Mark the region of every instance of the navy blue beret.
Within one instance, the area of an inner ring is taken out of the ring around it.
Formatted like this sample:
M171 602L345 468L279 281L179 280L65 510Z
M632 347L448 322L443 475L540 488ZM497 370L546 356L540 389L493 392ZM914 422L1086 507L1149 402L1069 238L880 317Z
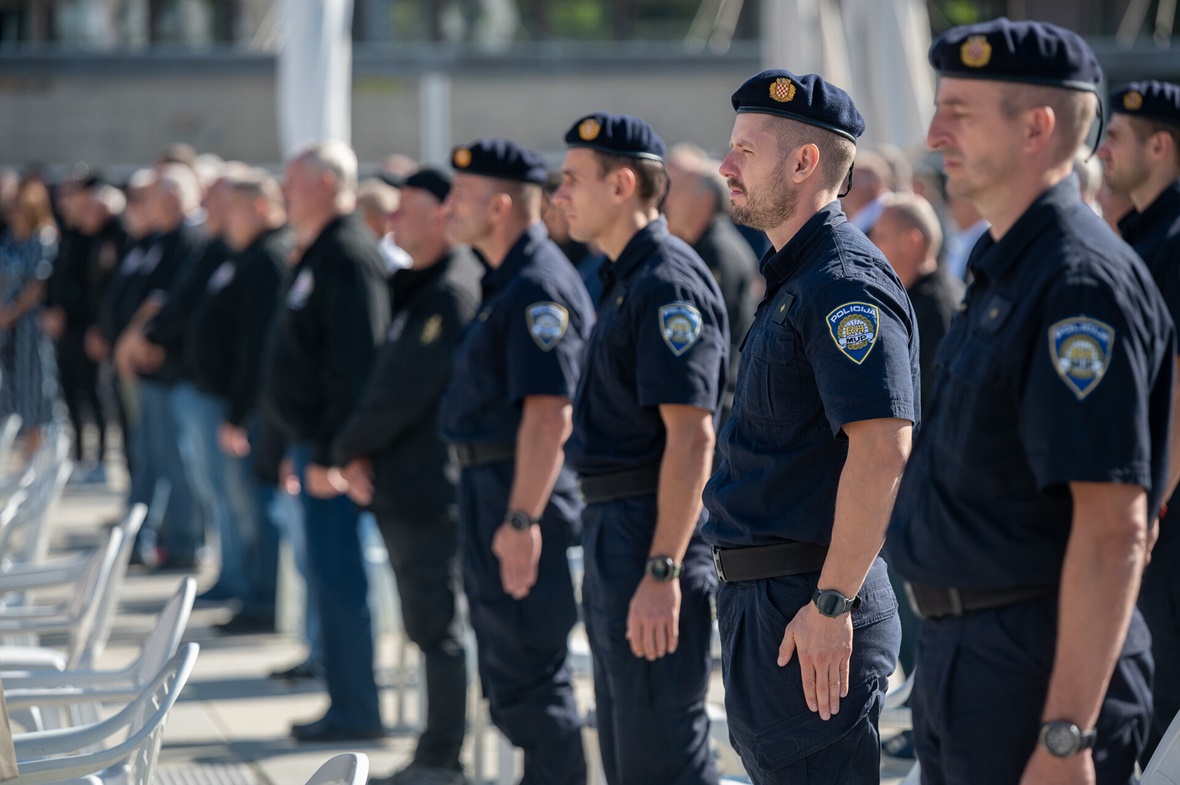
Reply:
M1014 22L1002 17L991 21L953 28L933 42L929 52L929 63L942 75L958 78L971 78L1036 84L1098 93L1097 88L1102 79L1102 71L1094 52L1076 32L1044 22L1024 21Z
M748 79L731 96L732 107L739 113L756 113L776 115L825 129L854 142L864 132L865 122L847 92L823 80L819 75L810 74L799 77L786 70L777 69L764 71Z
M544 185L549 175L542 156L510 140L499 138L477 140L469 145L456 147L452 152L451 165L457 172L482 176Z
M441 170L433 168L421 168L404 178L403 188L417 188L425 190L431 193L441 202L446 199L451 187L451 178L449 174Z
M1180 85L1152 80L1126 84L1113 92L1110 97L1111 111L1176 125L1180 125Z
M592 149L611 154L653 160L662 162L666 151L665 143L646 122L637 117L600 112L578 119L565 135L567 147Z

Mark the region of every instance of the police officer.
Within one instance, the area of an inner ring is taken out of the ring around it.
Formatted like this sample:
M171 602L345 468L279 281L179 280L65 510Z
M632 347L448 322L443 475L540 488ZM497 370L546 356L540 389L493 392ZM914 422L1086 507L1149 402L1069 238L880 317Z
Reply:
M686 244L670 235L657 207L667 191L664 142L644 121L632 116L595 113L577 120L565 137L568 148L555 204L564 209L573 238L596 244L608 258L603 295L574 406L574 432L566 451L577 473L587 506L583 516L585 564L583 591L584 620L593 658L599 742L606 779L610 785L716 783L717 774L708 749L708 723L704 703L710 669L711 597L715 584L708 550L697 531L703 515L699 496L712 464L715 421L725 389L729 335L724 303L713 275Z
M885 552L908 583L916 610L923 618L913 699L915 744L925 783L1127 783L1150 724L1150 636L1134 605L1144 559L1147 524L1165 493L1175 334L1165 306L1144 266L1081 200L1071 161L1095 114L1101 70L1091 50L1077 34L1050 24L998 20L950 30L933 44L929 58L941 77L927 145L943 154L950 194L973 202L991 227L971 253L973 282L939 352L929 415L899 490Z
M329 140L305 148L287 164L283 188L296 247L303 249L271 336L264 364L261 405L289 440L304 513L309 601L317 604L320 619L324 670L331 705L322 719L292 726L292 735L299 741L335 741L378 738L384 736L373 673L373 638L359 534L359 510L343 493L347 488L337 473L332 473L331 443L359 399L378 344L388 330L390 305L383 261L354 211L357 161L354 152L345 144Z
M1104 182L1115 193L1128 196L1136 208L1117 224L1123 237L1146 262L1175 323L1180 324L1180 110L1180 85L1146 80L1121 87L1110 96L1111 117L1098 156L1104 164ZM1154 721L1141 761L1147 762L1180 707L1180 623L1174 610L1180 606L1180 527L1173 520L1161 525L1149 565L1144 574L1138 604L1152 634L1152 649L1156 667L1154 686ZM1171 489L1175 488L1180 465L1180 438L1173 437L1171 445ZM1174 406L1173 429L1180 423Z
M864 122L846 92L819 77L772 69L751 77L731 97L736 113L730 152L719 169L730 185L734 220L766 232L774 247L760 263L768 288L745 342L732 418L722 434L721 465L704 492L711 517L704 532L714 551L719 576L718 617L724 653L727 715L735 745L754 783L879 781L878 720L882 696L899 650L900 628L885 565L878 557L897 481L906 462L919 407L917 322L903 287L881 254L843 214L837 196L848 174Z
M452 246L446 238L444 202L450 187L450 174L427 167L407 176L392 221L392 229L414 264L393 274L393 323L358 404L333 444L333 456L349 484L349 497L374 513L395 572L406 634L421 649L425 663L426 721L410 764L383 782L393 785L464 785L459 756L465 733L468 678L462 628L456 605L458 586L458 535L456 527L454 473L438 431L438 404L451 376L454 353L464 329L479 307L481 266L469 248Z
M571 403L594 313L579 275L549 238L541 220L542 188L548 174L539 155L505 139L484 139L453 150L451 161L455 176L446 204L449 239L474 246L486 263L482 307L461 344L450 385L441 404L441 427L460 465L459 506L465 588L477 644L479 673L493 722L513 744L525 750L523 785L562 785L585 782L586 770L578 713L566 660L568 636L578 614L565 550L575 542L581 505L571 473L565 468L562 447L570 431Z

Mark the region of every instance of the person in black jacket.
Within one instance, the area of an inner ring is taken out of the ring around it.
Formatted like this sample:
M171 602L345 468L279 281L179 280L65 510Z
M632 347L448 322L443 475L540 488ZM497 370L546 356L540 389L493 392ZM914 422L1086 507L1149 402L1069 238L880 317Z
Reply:
M179 376L179 360L145 337L154 319L160 314L179 285L203 256L207 240L188 220L200 204L200 185L191 169L178 163L159 166L154 183L147 192L150 225L157 234L126 279L119 300L122 314L116 318L123 326L115 345L115 364L120 376L136 385L141 427L133 431L132 449L136 460L132 483L132 501L148 501L158 480L168 481L169 495L163 523L159 532L141 531L141 555L149 565L185 569L196 568L204 531L203 513L194 494L180 452L180 429L171 404L171 391Z
M424 654L428 715L412 762L388 782L465 783L458 756L464 739L467 674L460 620L456 611L458 551L454 473L437 429L439 400L451 376L454 351L479 305L482 267L467 247L454 248L446 239L443 202L450 187L450 176L434 169L423 169L408 176L392 221L400 246L410 254L413 265L392 275L393 323L360 401L334 442L333 456L349 485L351 498L375 514L395 572L406 633Z
M297 246L304 248L264 358L261 405L290 441L290 454L300 481L308 557L308 597L318 605L322 625L323 665L331 704L326 714L317 721L292 726L292 736L301 741L336 741L383 737L373 667L372 623L367 602L368 588L358 531L359 510L343 493L346 487L338 472L332 473L331 444L360 398L377 347L389 326L390 302L381 255L354 212L357 163L355 153L341 142L327 141L308 147L287 164L284 185L288 218Z
M222 182L223 237L231 252L207 279L191 315L185 344L186 362L195 387L191 392L193 409L202 413L207 465L223 492L231 545L237 549L238 584L235 588L243 607L221 630L232 632L273 630L278 536L265 511L272 495L269 487L255 479L250 460L250 432L254 431L262 353L286 268L289 241L280 186L270 174L259 170L230 175ZM227 569L226 544L223 540L222 576Z

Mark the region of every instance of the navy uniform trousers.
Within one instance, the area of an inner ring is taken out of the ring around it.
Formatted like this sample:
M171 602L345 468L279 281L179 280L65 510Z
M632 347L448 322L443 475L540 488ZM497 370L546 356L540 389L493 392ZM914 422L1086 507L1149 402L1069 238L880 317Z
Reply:
M786 626L799 610L810 602L820 574L816 573L762 580L723 583L718 595L718 618L722 644L727 713L731 739L755 785L834 785L838 783L875 783L880 781L880 742L877 727L889 676L895 665L901 634L894 597L883 561L878 557L859 592L861 607L852 612L853 638L848 695L841 700L839 711L826 722L806 706L798 656L793 657L783 668L776 664Z
M517 601L502 590L498 559L491 549L493 537L506 513L514 465L511 461L463 469L460 478L460 524L464 582L477 648L478 671L493 723L512 743L524 751L524 774L520 785L586 785L586 769L579 716L567 662L568 638L578 614L570 575L567 548L573 541L569 521L577 521L579 503L574 496L554 492L541 521L542 545L537 582L523 600Z
M583 603L585 623L593 657L599 743L607 785L697 785L719 781L709 750L709 728L705 700L711 666L712 595L716 582L710 548L695 534L684 559L684 573L680 579L681 595L678 651L653 662L635 656L625 636L630 602L644 573L656 522L656 496L648 495L589 505L583 513L583 538L585 561Z
M1057 596L1050 596L991 610L971 613L964 616L923 621L919 642L921 661L916 671L913 698L915 748L922 767L922 785L972 785L976 783L1017 783L1035 749L1056 648ZM1101 709L1093 754L1097 785L1126 785L1134 782L1135 760L1144 745L1151 719L1153 666L1150 650L1150 635L1142 618L1136 611Z

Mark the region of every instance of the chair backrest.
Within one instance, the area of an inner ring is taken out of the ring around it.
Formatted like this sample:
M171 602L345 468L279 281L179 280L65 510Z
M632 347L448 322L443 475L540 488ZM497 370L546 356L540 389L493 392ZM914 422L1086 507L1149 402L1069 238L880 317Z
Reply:
M325 762L312 776L307 782L307 785L363 785L367 782L369 763L367 756L362 753L353 752L338 755Z
M107 593L112 590L112 575L123 544L123 530L118 526L110 531L106 544L97 549L89 561L75 588L75 593L67 607L67 614L75 622L70 633L67 649L67 669L77 669L86 659L85 647L93 645L98 638L104 641L109 633L109 619L102 620L98 617L107 601ZM95 630L101 620L108 622L106 630Z
M16 785L59 781L99 774L103 782L124 782L130 785L149 785L158 756L168 715L192 673L199 649L196 643L186 643L169 661L147 688L134 700L110 718L83 727L14 735L20 777L12 781Z
M11 413L5 417L0 425L0 469L6 468L8 462L12 453L12 449L22 424L22 417L16 413Z
M152 631L143 643L139 657L128 669L133 682L137 684L146 684L178 650L190 616L196 594L196 581L191 577L187 577L182 580L171 598L156 619Z
M48 549L49 537L49 510L61 495L72 469L72 463L67 460L60 463L41 463L35 460L34 464L39 467L34 470L33 479L27 487L27 498L0 533L0 555L6 563L31 563L43 559Z
M1172 721L1152 756L1139 781L1141 785L1180 785L1180 713Z
M103 651L110 633L122 586L130 561L136 537L148 513L147 506L137 503L111 533L119 532L119 541L103 585L98 588L87 611L89 620L84 630L80 628L71 641L67 662L67 669L90 668Z

